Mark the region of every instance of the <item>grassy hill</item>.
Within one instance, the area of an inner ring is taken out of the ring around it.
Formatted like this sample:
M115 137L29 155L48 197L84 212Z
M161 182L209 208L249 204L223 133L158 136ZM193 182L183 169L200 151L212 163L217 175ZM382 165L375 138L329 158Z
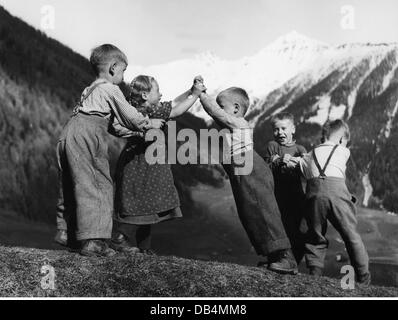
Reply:
M398 289L394 288L372 287L363 287L358 284L354 290L342 290L339 279L332 279L324 277L316 279L306 275L288 276L279 275L260 268L243 266L225 263L197 261L173 257L160 257L146 256L139 254L133 256L125 255L104 259L89 258L64 251L52 251L44 250L0 247L0 296L7 297L41 297L45 296L56 297L398 297ZM55 290L48 289L44 290L41 285L42 278L41 269L45 264L54 267L55 283Z

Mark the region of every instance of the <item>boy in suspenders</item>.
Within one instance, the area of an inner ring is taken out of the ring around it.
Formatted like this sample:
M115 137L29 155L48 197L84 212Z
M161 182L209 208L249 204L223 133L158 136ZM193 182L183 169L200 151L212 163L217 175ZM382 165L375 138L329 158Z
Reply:
M346 146L350 138L349 126L342 120L336 120L325 124L322 133L322 143L316 147L300 161L300 168L307 181L306 200L308 231L305 247L305 259L311 275L322 275L328 243L326 236L327 226L327 220L331 223L341 236L345 244L351 263L355 269L357 282L370 285L369 258L362 240L356 229L357 224L356 215L355 199L348 190L345 181L346 164L350 156L350 151Z
M54 240L60 244L79 249L82 255L101 257L108 257L114 255L115 251L108 247L108 243L111 238L113 207L113 182L110 174L110 170L107 138L111 124L116 121L122 126L131 130L142 132L154 127L158 128L163 124L155 119L150 120L139 112L128 103L118 85L123 81L123 75L128 63L125 54L116 47L109 44L104 44L94 49L90 58L90 62L96 75L96 80L84 90L80 102L75 108L72 116L62 130L57 146L57 154L59 174L59 197L57 207L57 234Z

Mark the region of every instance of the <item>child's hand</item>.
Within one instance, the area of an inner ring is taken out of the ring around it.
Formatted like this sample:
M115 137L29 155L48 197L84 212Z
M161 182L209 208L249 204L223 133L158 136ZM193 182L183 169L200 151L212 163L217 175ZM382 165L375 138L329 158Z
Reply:
M194 83L194 85L200 83L202 83L203 85L204 81L204 80L202 76L200 74L198 77L197 75L194 79L193 85Z
M292 169L296 168L300 161L301 157L291 157L290 161L286 164L287 168Z
M205 93L207 89L204 85L202 76L196 76L194 80L194 84L191 89L192 95L198 96L198 97L203 93Z
M146 127L147 130L152 129L160 129L164 126L165 122L165 120L163 119L150 119L148 125Z
M287 165L292 158L293 157L289 154L285 154L282 158L282 162Z
M281 159L279 155L276 154L271 157L271 162L281 161L279 160Z
M289 159L289 164L290 162L293 163L298 164L302 158L300 157L291 157L290 161Z

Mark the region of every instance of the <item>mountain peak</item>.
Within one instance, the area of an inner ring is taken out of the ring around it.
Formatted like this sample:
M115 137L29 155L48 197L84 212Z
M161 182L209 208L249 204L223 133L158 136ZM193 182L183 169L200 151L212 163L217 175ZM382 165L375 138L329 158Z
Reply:
M221 59L212 51L205 51L201 53L200 53L195 56L195 60L201 61L204 62L213 64L214 63L219 61Z
M323 42L313 39L302 34L294 30L276 39L269 47L285 48L290 47L290 48L295 47L315 47L325 49L329 47L329 45Z

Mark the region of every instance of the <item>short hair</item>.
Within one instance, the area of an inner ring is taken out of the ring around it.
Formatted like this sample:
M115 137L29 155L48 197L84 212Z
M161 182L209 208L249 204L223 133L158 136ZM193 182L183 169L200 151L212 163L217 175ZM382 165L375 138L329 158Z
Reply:
M338 120L331 121L327 121L324 125L322 129L322 136L321 140L323 144L326 140L327 140L334 134L338 133L340 130L343 136L343 137L347 139L348 142L350 139L350 132L348 124L344 121L340 119L336 119Z
M126 56L120 49L115 46L111 44L103 44L93 49L91 53L90 59L90 63L94 71L97 75L113 60L124 63L127 65L128 61Z
M130 85L130 99L132 103L136 103L139 104L143 102L142 95L143 92L150 92L153 86L153 82L156 81L154 77L149 76L145 75L139 75L133 79Z
M281 112L271 117L271 124L274 125L276 121L284 120L288 120L292 122L293 126L294 124L294 118L293 114L292 114L288 112Z
M224 90L218 94L217 99L222 96L227 96L229 99L233 99L235 101L239 102L239 104L242 108L243 112L243 116L246 113L250 105L250 101L249 97L247 93L243 88L237 87L231 87Z

